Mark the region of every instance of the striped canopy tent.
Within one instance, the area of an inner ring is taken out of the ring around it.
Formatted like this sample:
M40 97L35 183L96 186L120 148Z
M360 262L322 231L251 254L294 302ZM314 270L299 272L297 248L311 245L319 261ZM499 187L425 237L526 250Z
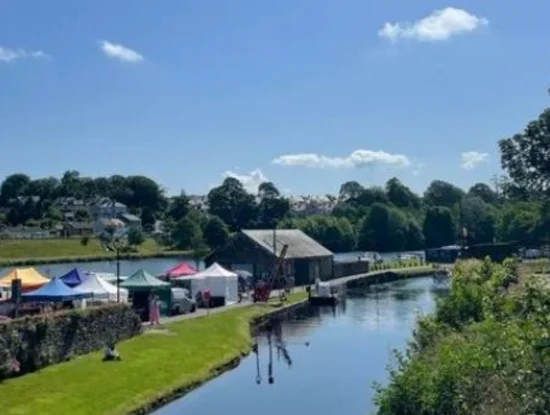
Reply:
M21 280L22 291L27 291L35 289L40 287L49 282L50 280L42 275L39 271L32 267L26 268L16 268L10 271L7 275L0 279L0 287L10 287L13 280Z

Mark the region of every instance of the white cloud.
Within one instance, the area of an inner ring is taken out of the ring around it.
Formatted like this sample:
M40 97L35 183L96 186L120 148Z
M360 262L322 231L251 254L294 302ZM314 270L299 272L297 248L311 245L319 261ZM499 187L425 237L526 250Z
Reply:
M257 169L252 171L247 174L240 174L233 171L226 171L223 175L224 178L231 177L236 179L240 181L245 189L250 193L256 194L258 192L258 188L261 183L269 181L267 177L263 173L260 169Z
M117 59L123 62L132 63L136 63L140 62L144 60L144 56L138 52L120 44L111 43L111 42L105 40L100 42L101 48L104 53L108 57Z
M44 52L39 50L37 51L27 51L23 49L19 48L13 49L7 48L0 46L0 62L9 63L14 62L18 60L29 59L44 59L50 57Z
M346 157L330 157L311 153L284 155L273 160L272 163L287 166L301 166L313 168L354 168L379 165L386 165L400 167L406 167L411 163L406 156L399 154L392 154L382 151L376 151L359 149L354 151Z
M378 32L379 37L395 42L401 39L410 39L420 41L441 41L446 40L453 36L461 34L466 34L489 24L488 19L470 13L464 10L451 7L443 9L437 10L428 16L413 22L398 22L394 23L386 22L382 28Z
M467 152L463 152L461 155L461 167L466 170L472 170L480 164L487 161L489 154L487 153L483 153L475 151L471 151Z

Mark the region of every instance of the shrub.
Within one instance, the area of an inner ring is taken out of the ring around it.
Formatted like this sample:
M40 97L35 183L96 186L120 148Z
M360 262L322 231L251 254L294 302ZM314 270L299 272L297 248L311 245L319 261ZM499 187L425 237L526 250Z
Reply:
M94 307L84 310L74 310L23 318L0 324L0 362L4 363L0 368L0 380L14 375L32 372L49 365L62 362L70 359L76 355L84 354L104 347L107 342L116 342L130 338L141 332L141 322L138 316L125 304L111 304L98 307Z
M460 261L453 271L452 288L448 295L439 302L434 315L421 318L406 353L396 354L396 363L390 370L390 383L386 386L377 388L378 415L402 414L445 415L522 415L547 413L550 406L549 378L550 374L550 344L548 326L550 311L550 288L543 278L531 278L523 284L513 287L515 263L507 260L501 265L486 261Z

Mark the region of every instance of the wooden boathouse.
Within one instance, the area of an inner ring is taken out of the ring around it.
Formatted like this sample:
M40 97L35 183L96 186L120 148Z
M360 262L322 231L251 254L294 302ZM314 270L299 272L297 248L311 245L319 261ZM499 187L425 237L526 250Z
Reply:
M293 277L295 285L303 285L313 283L316 278L327 280L333 277L334 254L323 246L300 230L293 229L243 230L237 233L224 245L214 251L205 258L206 267L215 262L225 267L234 270L244 270L249 272L257 278L264 278L268 276L284 246L288 244L287 253L280 273L288 277Z

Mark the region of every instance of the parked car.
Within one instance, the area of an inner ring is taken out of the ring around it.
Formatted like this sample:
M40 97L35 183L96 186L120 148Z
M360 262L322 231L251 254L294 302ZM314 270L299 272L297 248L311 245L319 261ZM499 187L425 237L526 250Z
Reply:
M174 315L182 314L191 313L195 312L197 307L195 299L192 298L188 290L184 288L179 288L175 287L171 289L172 294L171 309L171 314Z

